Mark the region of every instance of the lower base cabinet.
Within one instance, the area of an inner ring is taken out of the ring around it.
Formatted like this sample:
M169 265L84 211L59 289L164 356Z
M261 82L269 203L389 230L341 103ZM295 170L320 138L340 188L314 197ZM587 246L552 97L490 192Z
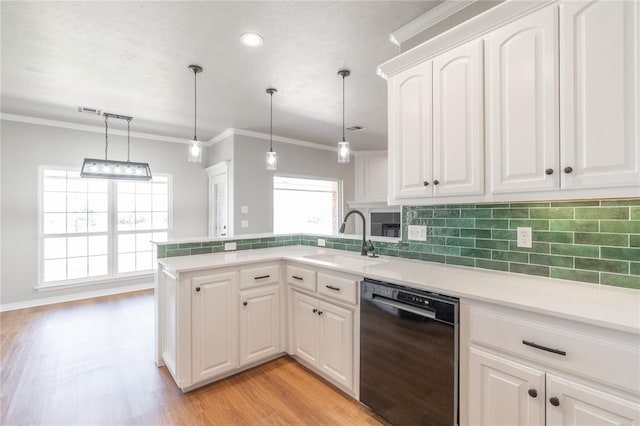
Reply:
M317 369L335 383L349 390L353 390L353 311L317 299L295 291L293 311L294 315L294 354Z
M281 338L280 303L280 290L279 285L257 288L240 291L240 365L244 366L276 355L282 351Z

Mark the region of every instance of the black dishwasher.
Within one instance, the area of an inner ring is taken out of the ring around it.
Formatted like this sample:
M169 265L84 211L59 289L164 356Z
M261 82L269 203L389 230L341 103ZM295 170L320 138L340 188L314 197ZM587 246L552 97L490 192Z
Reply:
M365 278L361 285L360 354L360 401L386 420L395 425L444 425L449 426L458 424L458 299Z

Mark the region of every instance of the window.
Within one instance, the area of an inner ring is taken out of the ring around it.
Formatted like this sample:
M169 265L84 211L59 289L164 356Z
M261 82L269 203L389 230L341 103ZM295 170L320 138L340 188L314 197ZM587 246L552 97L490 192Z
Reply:
M340 201L340 181L334 180L274 176L274 233L297 233L301 232L321 234L336 234L338 229L338 220Z
M147 272L153 269L153 247L148 240L165 241L169 236L169 177L157 176L150 182L115 181L102 179L82 179L77 171L42 169L42 196L41 200L42 242L41 282L44 286L114 277L124 274Z

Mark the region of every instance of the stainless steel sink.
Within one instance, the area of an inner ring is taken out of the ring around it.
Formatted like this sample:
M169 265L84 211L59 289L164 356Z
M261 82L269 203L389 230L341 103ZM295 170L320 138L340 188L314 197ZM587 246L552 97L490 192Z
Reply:
M316 254L303 256L303 258L316 261L338 265L362 267L366 266L370 266L385 262L386 261L378 258L372 258L361 256L357 256L346 254L345 255L339 254L330 254Z

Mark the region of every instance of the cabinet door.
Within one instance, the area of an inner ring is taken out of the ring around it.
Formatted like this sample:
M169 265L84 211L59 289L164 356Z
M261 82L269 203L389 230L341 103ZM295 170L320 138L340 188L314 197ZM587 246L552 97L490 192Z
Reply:
M486 81L486 92L487 142L489 146L489 168L491 175L491 191L496 193L559 189L558 64L558 31L557 6L548 7L502 27L485 37Z
M243 291L240 295L240 364L245 365L281 353L280 342L280 295L279 286L266 287Z
M626 425L630 426L640 424L640 404L636 401L620 398L595 387L582 385L551 374L547 374L547 426L579 426L583 425L598 426ZM552 404L552 397L558 399L553 401L556 405Z
M349 310L327 303L321 301L319 314L320 320L320 370L341 385L349 389L353 389L353 312Z
M294 298L294 351L295 355L315 366L318 365L319 352L318 345L318 338L319 316L317 315L318 309L318 303L315 299L296 292Z
M425 182L430 184L432 175L432 63L429 61L402 72L391 78L389 82L389 179L390 202L404 199L431 196L432 192L432 185L425 186Z
M470 349L469 364L469 400L468 413L470 425L504 426L545 425L545 376L544 372L505 358L479 350L473 347Z
M355 171L356 189L355 200L361 202L386 202L388 194L387 188L388 184L388 157L386 151L373 151L357 154L355 161Z
M437 56L433 61L433 190L435 196L482 194L484 189L483 106L483 61L482 40L477 40Z
M238 367L238 282L237 273L233 272L193 278L192 283L192 346L193 384L232 370Z
M640 143L639 139L640 117L639 70L640 50L639 32L640 16L640 4L636 1L566 1L561 3L561 23L563 30L561 37L562 56L561 71L562 155L562 166L572 168L571 173L563 173L563 187L572 188L612 187L630 185L640 185Z

